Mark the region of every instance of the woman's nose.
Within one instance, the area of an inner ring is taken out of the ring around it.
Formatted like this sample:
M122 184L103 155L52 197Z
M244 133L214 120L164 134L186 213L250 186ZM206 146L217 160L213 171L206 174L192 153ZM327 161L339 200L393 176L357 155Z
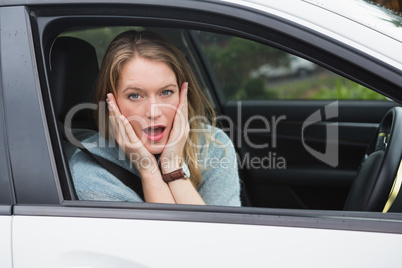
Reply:
M160 107L161 105L151 100L147 106L146 114L145 114L147 118L154 119L158 118L160 117L162 113Z

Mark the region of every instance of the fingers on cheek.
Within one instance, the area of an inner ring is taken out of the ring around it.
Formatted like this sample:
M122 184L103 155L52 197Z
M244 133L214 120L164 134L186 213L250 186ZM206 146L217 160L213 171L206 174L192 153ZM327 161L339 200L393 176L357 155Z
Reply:
M111 116L113 117L110 117L110 123L111 129L110 133L114 135L114 137L119 144L121 143L121 138L119 132L120 132L119 125L117 121L115 116Z
M107 102L108 106L108 110L112 113L114 113L116 110L116 105L111 101L109 101Z
M126 135L126 129L125 122L123 116L119 116L118 121L118 123L120 135L125 136L123 137L127 138Z
M120 119L116 116L109 116L109 120L110 134L111 134L115 135L113 136L120 145L123 140L124 142L124 137L125 133L121 131L125 128L121 126L123 125L120 121Z
M116 131L116 123L115 116L109 116L109 127L110 131Z
M130 127L131 125L127 118L121 115L120 117L122 121L122 123L125 127L126 128Z
M190 126L188 122L187 122L185 126L185 132L187 138L190 132Z

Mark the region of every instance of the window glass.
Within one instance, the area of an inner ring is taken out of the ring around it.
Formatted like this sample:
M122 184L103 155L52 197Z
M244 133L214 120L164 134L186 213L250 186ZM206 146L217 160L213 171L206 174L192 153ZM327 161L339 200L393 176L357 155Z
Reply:
M236 163L243 176L245 204L258 207L302 208L317 209L342 209L350 186L333 186L320 180L325 177L336 178L341 177L340 181L351 181L365 151L364 144L372 138L371 128L366 132L368 139L347 125L342 128L340 139L347 137L348 143L339 142L340 162L338 169L330 169L323 165L321 159L317 159L305 148L313 148L318 152L326 150L327 126L323 124L312 125L304 132L304 119L310 118L312 109L319 109L316 105L298 109L298 115L294 118L292 111L296 106L291 105L270 109L265 104L257 105L253 102L237 103L236 109L228 109L218 118L227 123L227 128L223 127L238 149ZM385 100L382 96L362 86L352 82L304 59L271 47L236 37L197 31L190 31L195 35L188 35L185 29L152 28L151 30L169 38L173 44L182 50L194 67L207 80L204 70L205 65L198 59L188 37L195 37L208 63L209 71L213 72L227 100L314 99L321 100L332 99ZM82 39L92 44L96 50L99 63L101 63L107 47L113 38L121 32L130 29L138 30L143 28L129 27L78 28L65 32L62 36L70 36ZM364 119L364 113L358 112L351 122L375 122L371 115ZM87 127L86 118L76 117L77 125ZM300 185L293 185L293 176L300 173ZM69 149L67 142L65 148L70 159L76 148ZM82 141L80 134L82 129L75 129L74 135ZM350 145L350 137L360 141ZM244 129L237 131L236 124ZM210 90L220 90L213 85ZM303 139L303 133L307 133L307 139ZM100 140L90 142L102 144ZM363 106L370 107L367 101ZM72 165L81 162L77 160ZM89 133L84 129L83 134ZM281 184L275 185L280 180Z
M200 31L193 31L194 35L198 42L208 62L218 81L226 99L231 100L255 100L278 99L282 100L291 99L308 99L325 100L329 99L350 100L385 100L385 97L367 88L331 72L307 60L271 47L248 40L236 37Z

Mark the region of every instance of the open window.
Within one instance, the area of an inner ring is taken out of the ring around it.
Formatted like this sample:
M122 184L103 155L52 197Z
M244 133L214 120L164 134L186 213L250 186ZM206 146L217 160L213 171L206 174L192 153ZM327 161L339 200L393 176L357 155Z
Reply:
M353 66L343 57L329 53L328 39L315 47L303 38L303 33L296 31L286 35L278 29L255 27L245 24L236 29L229 24L233 21L225 17L221 22L205 24L208 16L195 21L189 17L183 22L165 20L166 13L157 13L162 17L150 19L137 17L139 9L126 15L104 18L78 18L73 22L66 17L56 22L38 19L42 31L44 58L54 118L48 117L57 125L64 124L66 119L71 120L72 132L77 139L84 139L98 130L93 113L95 104L92 97L96 77L107 46L114 36L128 29L148 29L160 34L179 48L184 53L207 96L217 112L219 125L233 141L237 150L240 175L244 183L250 206L268 208L342 210L361 161L383 115L396 104L370 88L377 89L388 84L380 79L367 79L372 75L356 61ZM53 139L54 145L62 152L57 160L65 200L76 200L67 161L76 147L71 147L60 132L58 137ZM321 158L326 152L328 132L336 124L338 137L336 156L337 162L328 164ZM325 108L332 103L337 107L337 116L326 116ZM321 116L317 123L306 126L305 121L318 111ZM76 112L70 109L84 103Z

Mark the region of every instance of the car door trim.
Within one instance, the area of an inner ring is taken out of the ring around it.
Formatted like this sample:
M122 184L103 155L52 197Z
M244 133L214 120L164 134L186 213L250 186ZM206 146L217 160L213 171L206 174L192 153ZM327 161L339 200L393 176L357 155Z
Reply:
M12 206L10 205L0 205L0 216L6 216L4 215L8 216L12 215Z
M132 203L104 202L74 201L65 201L63 206L31 206L15 205L14 210L14 216L72 217L121 219L159 220L172 221L214 223L294 227L361 231L391 233L395 233L402 234L402 219L400 214L387 213L389 214L366 212L328 211L296 210L270 209L246 207L241 208L231 207L209 206L175 205L168 204Z
M8 149L7 133L6 129L4 105L3 88L2 84L4 79L0 74L0 205L6 204L11 205L15 203L15 198L13 189L11 181L12 176L11 171L9 150ZM11 211L11 207L6 206L7 210ZM0 214L2 213L3 209L0 209ZM6 215L10 215L7 211ZM1 43L0 45L1 50ZM0 41L1 42L1 37Z

